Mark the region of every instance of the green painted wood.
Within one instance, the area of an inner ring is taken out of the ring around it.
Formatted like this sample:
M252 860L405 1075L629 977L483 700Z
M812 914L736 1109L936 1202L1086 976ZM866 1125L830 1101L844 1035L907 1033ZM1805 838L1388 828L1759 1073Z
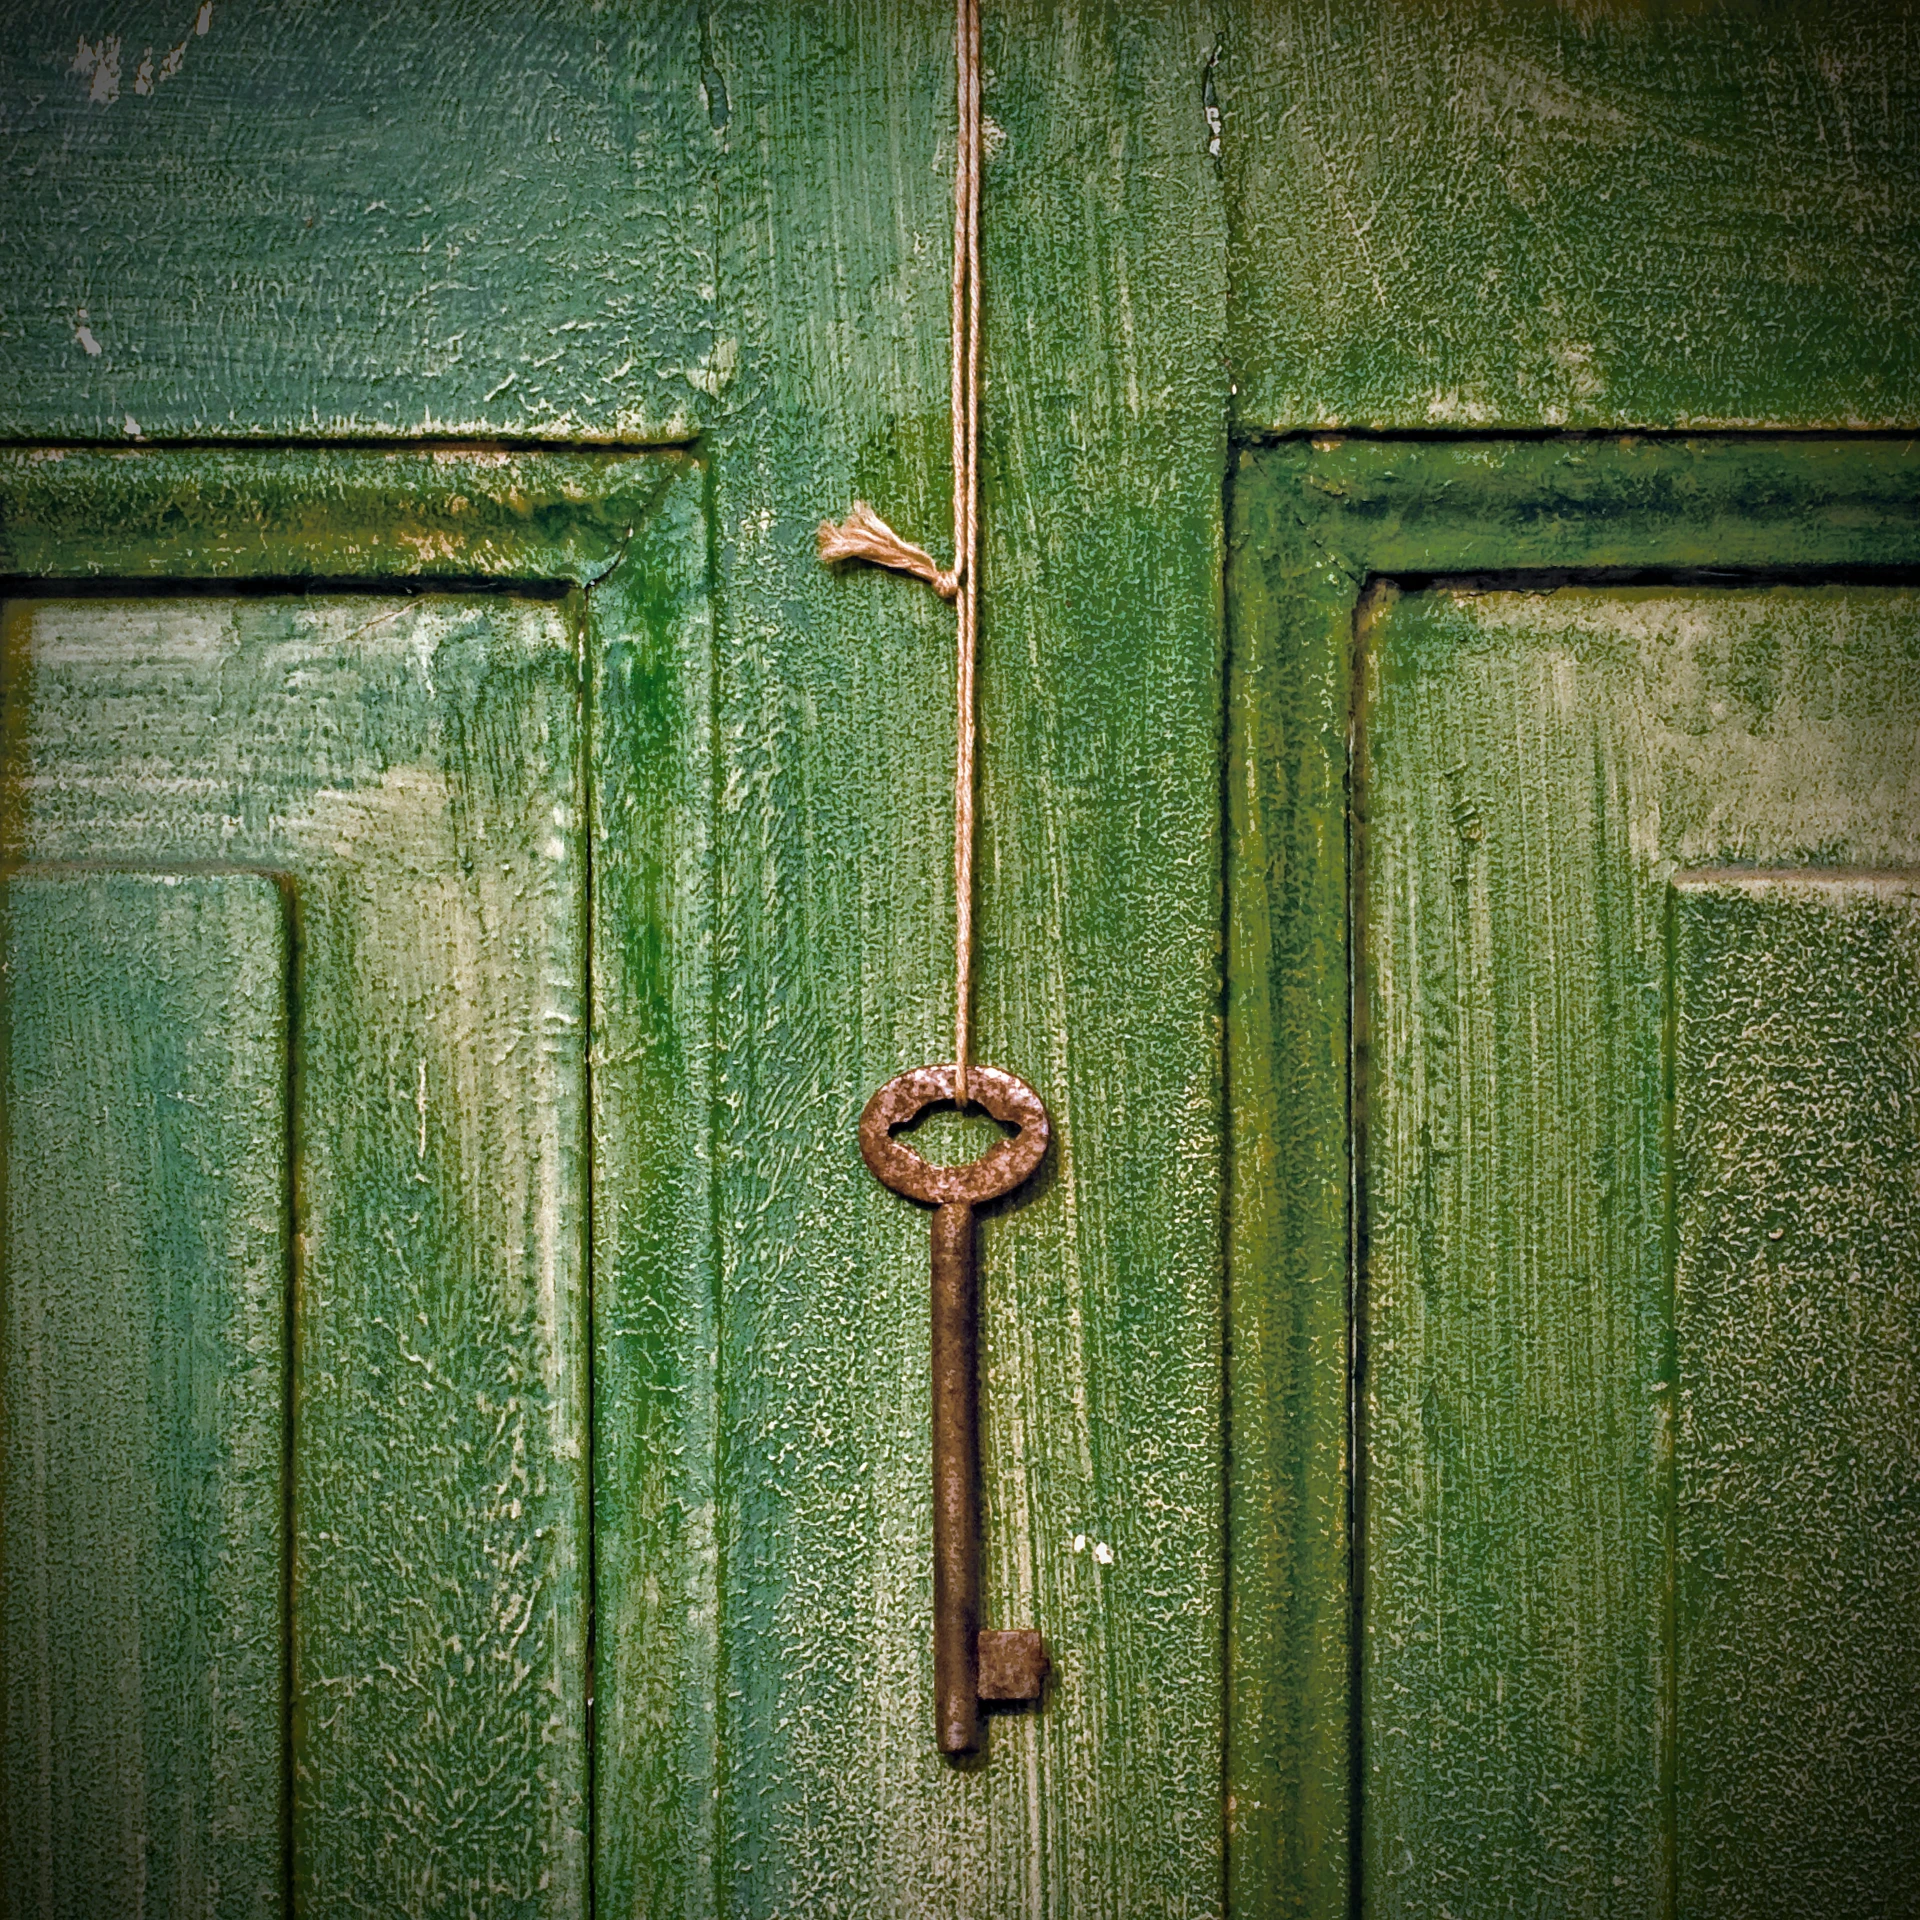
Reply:
M549 591L609 580L658 499L691 464L687 455L530 452L453 446L432 450L193 448L111 451L60 448L0 449L0 565L16 576L120 582L142 580L519 583Z
M1909 865L1920 853L1920 776L1910 748L1920 711L1920 598L1901 588L1669 588L1375 594L1363 616L1361 764L1366 1089L1363 1656L1363 1895L1369 1913L1496 1912L1552 1892L1559 1906L1619 1915L1668 1912L1672 1862L1706 1841L1674 1828L1671 1597L1673 1328L1666 1236L1666 885L1676 867L1733 864ZM1764 1764L1723 1746L1728 1729L1698 1724L1721 1794L1767 1793ZM1767 1389L1738 1348L1714 1353L1711 1374L1741 1420ZM1791 1503L1825 1478L1816 1448L1794 1488L1769 1489ZM1793 1666L1789 1649L1749 1646L1749 1671ZM1830 1710L1844 1712L1845 1678L1831 1675ZM1808 1365L1844 1367L1844 1341Z
M1251 431L1317 426L1471 430L1599 426L1909 426L1920 411L1920 360L1906 316L1920 226L1920 131L1910 3L1627 5L1571 10L1537 1L1403 0L1241 0L1228 11L1212 88L1231 229L1231 343L1238 422Z
M1054 1648L1056 1684L1042 1711L995 1714L983 1768L951 1769L932 1747L926 1220L865 1174L853 1130L875 1085L950 1048L951 616L911 582L818 567L813 528L859 495L938 552L947 548L946 330L952 12L915 3L819 11L728 5L710 11L707 48L731 106L719 169L720 293L740 354L712 439L716 565L713 1069L718 1360L719 1793L711 1910L747 1914L1215 1913L1220 1903L1219 613L1223 232L1198 95L1216 30L1200 7L987 10L986 358L980 1050L1044 1092L1060 1142L1048 1173L982 1227L987 1603L991 1624L1038 1626ZM623 1880L599 1890L611 1912L649 1911L647 1887Z
M711 890L699 873L711 802L702 750L709 728L702 688L708 671L706 470L686 457L486 452L201 452L0 455L0 555L13 573L89 570L110 579L207 576L520 583L542 595L578 586L578 643L596 665L585 695L603 777L593 793L591 865L597 885L598 992L593 1019L600 1428L595 1450L603 1627L597 1636L602 1858L627 1861L662 1905L692 1878L710 1886L698 1748L711 1775L715 1610L682 1599L714 1587L710 1505L688 1495L713 1455L677 1439L675 1425L712 1421L711 1333L692 1318L714 1290L699 1169L710 1162L711 1109L697 1073L711 1018L700 969ZM408 606L376 599L352 636L385 634ZM314 698L311 728L325 738L332 704L291 684L283 719ZM515 1086L510 1055L495 1084Z
M594 675L591 688L593 1064L595 1879L600 1913L698 1914L716 1900L720 1562L716 1549L718 1376L714 1245L712 983L712 655L706 471L683 463L611 576L591 593Z
M1521 571L1548 586L1572 569L1910 568L1920 563L1920 466L1905 441L1608 437L1453 443L1327 436L1241 449L1233 463L1229 528L1228 1000L1231 1464L1228 1799L1233 1910L1342 1916L1348 1912L1350 1668L1346 1601L1347 1501L1367 1494L1348 1468L1347 1143L1349 1129L1346 780L1354 614L1369 579Z
M1920 1849L1911 1815L1920 1779L1920 1307L1913 1255L1920 1219L1916 1038L1920 1033L1920 891L1911 877L1802 874L1683 876L1672 896L1677 1595L1676 1754L1678 1911L1733 1916L1909 1912L1920 1897Z
M1229 1715L1226 1776L1230 1908L1235 1914L1346 1917L1350 1911L1351 1669L1349 1415L1349 1012L1347 761L1354 577L1311 540L1292 490L1293 464L1242 449L1233 465L1226 589L1229 629L1227 826L1228 1050Z
M726 290L719 265L761 195L781 196L849 139L848 123L800 108L819 152L740 145L733 94L804 83L804 70L725 61L727 10L659 0L611 14L582 0L529 12L475 0L415 18L373 4L143 5L109 18L69 1L13 8L4 42L16 271L0 305L1 429L15 438L215 437L497 434L563 440L677 439L770 396L727 396L754 319ZM1153 66L1096 103L1088 68L1077 96L1107 122L1158 90L1211 158L1231 221L1232 380L1246 427L1537 428L1565 425L1897 425L1912 422L1920 377L1905 321L1919 178L1909 5L1620 7L1587 16L1524 0L1491 6L1220 0L1200 27L1204 44L1153 55L1153 23L1128 23ZM874 5L830 22L802 6L774 7L770 27L821 52L850 31L930 106L949 15L937 4ZM938 268L933 222L908 239L906 198L876 205L872 233L900 243L863 269L854 231L831 230L854 288ZM1044 62L1066 16L1069 42L1116 26L1109 0L997 11L1002 47ZM903 128L872 181L926 172ZM1109 353L1127 324L1119 302L1095 322ZM819 239L789 226L780 244L804 252Z
M288 1203L288 948L283 900L271 878L239 873L155 875L45 871L15 874L4 887L6 1102L0 1485L0 1670L5 1674L5 1739L0 1754L0 1911L23 1920L153 1912L220 1920L285 1912L285 1672Z
M500 595L359 595L19 600L7 612L9 852L34 860L240 861L292 874L298 923L292 1624L294 1849L299 1904L325 1913L578 1913L586 1902L586 1470L583 743L576 606Z
M288 0L260 7L199 0L144 0L106 12L73 0L8 6L0 39L0 90L8 102L5 183L11 267L0 300L0 434L21 439L429 437L480 433L626 441L683 437L696 428L729 369L712 314L713 203L704 182L719 104L703 97L699 8L672 0L608 10L584 0L530 9L469 0L423 12L358 0Z

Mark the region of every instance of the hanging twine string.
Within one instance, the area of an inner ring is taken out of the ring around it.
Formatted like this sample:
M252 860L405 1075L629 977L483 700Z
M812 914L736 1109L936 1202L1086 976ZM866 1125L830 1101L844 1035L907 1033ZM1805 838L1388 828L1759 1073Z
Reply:
M954 1099L963 1108L968 1104L973 928L973 867L976 776L975 674L978 620L978 429L980 370L980 273L979 228L981 125L979 0L957 0L956 36L957 122L951 310L951 376L954 568L944 572L926 551L902 538L863 501L856 501L844 524L821 523L818 535L821 561L861 560L902 572L926 582L944 600L957 605L955 840L956 989Z

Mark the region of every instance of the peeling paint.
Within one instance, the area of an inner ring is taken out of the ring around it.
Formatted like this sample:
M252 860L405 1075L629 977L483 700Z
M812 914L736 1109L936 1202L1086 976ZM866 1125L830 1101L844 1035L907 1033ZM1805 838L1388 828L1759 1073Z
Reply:
M77 310L75 325L75 338L90 358L98 358L101 354L103 349L88 324L88 314L86 308Z
M122 41L119 36L104 36L96 45L82 37L69 71L89 82L88 99L93 104L110 105L119 97Z

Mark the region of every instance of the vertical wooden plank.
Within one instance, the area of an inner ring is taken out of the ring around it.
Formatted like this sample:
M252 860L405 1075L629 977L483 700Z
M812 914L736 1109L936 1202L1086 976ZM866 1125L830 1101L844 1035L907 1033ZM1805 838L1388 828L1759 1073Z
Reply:
M1304 533L1295 501L1306 448L1243 449L1233 465L1226 588L1229 662L1227 1075L1231 1138L1228 1202L1230 1472L1227 1798L1231 1911L1347 1920L1350 1898L1351 1686L1349 1472L1349 1013L1347 763L1355 576Z
M1 1510L0 1663L5 1675L4 1777L0 1779L0 1912L40 1920L149 1912L223 1920L285 1911L285 1465L288 1259L287 942L278 888L261 874L41 873L16 874L5 887L6 1124Z
M701 1915L715 1911L719 1568L716 1546L716 1301L713 1245L711 989L712 647L705 467L686 460L590 602L593 942L594 1635L595 1903L600 1915Z
M1920 1213L1920 888L1910 877L1801 874L1686 876L1673 891L1674 1107L1677 1382L1677 1910L1721 1916L1861 1916L1912 1911L1920 1899L1920 1837L1912 1817L1920 1775Z
M1052 1105L1059 1145L1049 1173L982 1230L987 1601L991 1625L1039 1626L1054 1647L1056 1685L1041 1712L996 1714L983 1767L949 1768L932 1744L926 1221L866 1176L853 1127L874 1085L951 1050L951 616L900 579L819 569L812 530L860 495L911 536L945 552L951 9L914 2L834 9L715 8L709 48L729 106L720 187L722 302L739 332L736 368L713 444L717 554L716 1214L721 1280L722 1899L741 1913L1206 1914L1221 1903L1219 812L1223 236L1203 105L1214 32L1205 8L991 7L986 14L984 735L979 1051L1033 1081Z
M10 829L28 858L241 861L292 873L298 910L293 1635L295 1893L309 1909L334 1914L568 1915L586 1906L585 867L580 848L584 767L576 605L497 594L40 601L11 609Z

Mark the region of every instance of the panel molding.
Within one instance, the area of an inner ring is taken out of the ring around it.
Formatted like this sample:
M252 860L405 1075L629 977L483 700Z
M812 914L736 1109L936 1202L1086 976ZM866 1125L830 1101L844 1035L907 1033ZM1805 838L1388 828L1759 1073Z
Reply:
M1596 582L1910 576L1920 565L1920 461L1910 436L1757 434L1408 437L1321 433L1240 446L1229 471L1227 832L1229 1577L1227 1802L1230 1903L1235 1912L1345 1917L1355 1892L1356 1646L1351 1608L1355 1480L1349 1398L1363 1357L1348 1280L1357 1235L1350 1136L1354 1060L1351 793L1358 631L1374 590L1496 574L1510 587Z
M0 582L26 600L63 599L86 616L120 598L157 606L184 594L222 605L270 595L312 595L313 619L344 593L498 596L523 602L569 641L582 787L556 831L589 837L596 997L587 1030L543 1031L542 1046L585 1045L589 1100L550 1148L592 1166L590 1343L597 1349L604 1439L591 1447L592 1500L617 1504L636 1563L602 1589L650 1597L578 1647L581 1698L593 1691L598 1744L693 1754L712 1747L714 1564L688 1517L711 1505L713 1411L711 1218L704 1190L713 1116L703 1077L708 1037L710 652L706 464L688 453L524 453L466 447L419 450L48 449L0 452ZM686 1811L712 1797L695 1785L671 1808L640 1797L634 1823L655 1873L710 1880L710 1838ZM8 737L9 796L0 802L0 858L17 868L28 821L20 801L21 740ZM0 673L14 687L30 672L24 621L7 635ZM587 993L586 952L558 995ZM593 1834L578 1834L580 1891ZM636 1784L611 1768L602 1795ZM610 771L585 790L590 757ZM586 1753L559 1764L588 1778ZM660 1152L662 1138L685 1148L678 1160Z

